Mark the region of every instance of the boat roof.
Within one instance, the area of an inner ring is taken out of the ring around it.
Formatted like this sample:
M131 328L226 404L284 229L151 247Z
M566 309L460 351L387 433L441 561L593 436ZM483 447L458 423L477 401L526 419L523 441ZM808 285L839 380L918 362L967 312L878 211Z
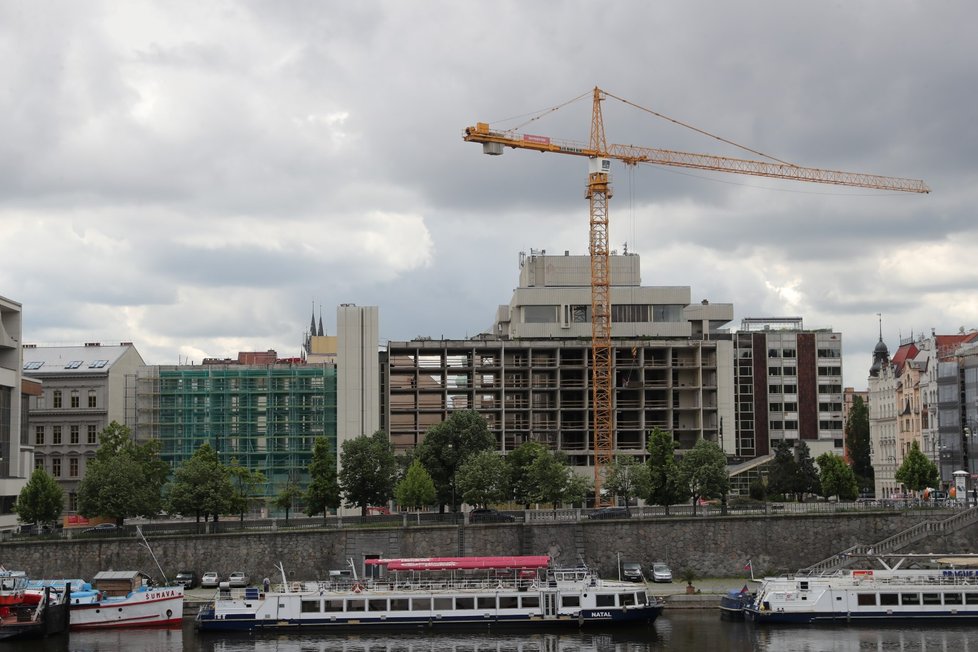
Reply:
M140 571L99 571L92 579L96 581L103 580L131 580L138 577L148 577L146 574Z
M364 564L385 566L389 570L473 570L477 569L522 570L548 568L550 561L549 556L542 555L534 556L459 557L400 558L384 559L366 559Z

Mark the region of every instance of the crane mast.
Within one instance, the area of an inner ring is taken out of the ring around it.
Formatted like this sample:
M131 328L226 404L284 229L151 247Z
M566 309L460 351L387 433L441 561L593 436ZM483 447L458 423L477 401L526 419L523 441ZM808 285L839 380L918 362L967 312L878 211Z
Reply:
M619 160L629 165L648 164L716 171L798 181L915 193L930 193L928 186L919 180L805 167L783 162L763 161L677 151L631 145L607 144L601 105L607 93L594 87L590 139L588 144L510 131L494 131L488 123L479 122L465 129L463 140L483 144L484 154L501 155L506 147L579 156L589 158L589 172L586 196L589 202L592 320L592 394L595 506L607 504L601 491L606 470L612 461L614 450L614 390L612 357L609 240L609 201L612 195L609 177L611 160Z

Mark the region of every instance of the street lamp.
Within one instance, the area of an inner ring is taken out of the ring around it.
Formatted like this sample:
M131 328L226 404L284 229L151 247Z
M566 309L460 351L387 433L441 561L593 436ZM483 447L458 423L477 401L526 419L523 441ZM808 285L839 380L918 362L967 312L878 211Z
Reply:
M972 504L972 493L974 490L974 440L978 432L976 419L966 418L964 421L964 426L962 430L963 458L963 464L964 470L968 472L967 495L967 504Z

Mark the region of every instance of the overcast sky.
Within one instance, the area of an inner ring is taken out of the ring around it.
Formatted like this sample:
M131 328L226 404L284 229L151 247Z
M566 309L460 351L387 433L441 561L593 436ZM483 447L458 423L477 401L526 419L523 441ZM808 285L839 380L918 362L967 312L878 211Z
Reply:
M734 304L734 329L744 317L801 316L808 328L830 327L843 332L845 384L864 389L881 312L884 338L891 350L912 333L953 333L978 325L978 121L978 47L975 43L978 7L973 1L751 2L199 2L0 1L0 294L24 304L24 341L41 344L132 341L150 365L270 349L296 356L314 306L334 335L336 304L379 305L382 342L424 336L462 338L484 331L517 284L519 251L587 253L586 160L514 150L490 158L460 136L476 120L511 129L525 117L585 96L525 127L527 133L587 141L593 87L798 165L924 179L931 195L902 194L647 166L614 166L610 243L642 255L644 285L690 285L693 299ZM608 142L757 158L610 99L603 106Z

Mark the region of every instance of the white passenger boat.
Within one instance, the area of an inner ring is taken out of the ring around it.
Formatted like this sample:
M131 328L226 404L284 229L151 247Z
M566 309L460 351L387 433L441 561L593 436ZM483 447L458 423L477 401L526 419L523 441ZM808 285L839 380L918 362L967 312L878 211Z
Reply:
M160 587L149 586L143 574L137 571L104 571L95 575L92 584L78 580L42 580L32 581L28 592L42 590L46 586L62 590L66 582L71 582L70 607L70 630L90 629L180 626L182 622L184 593L184 587L179 585Z
M971 569L900 570L898 563L896 568L853 570L842 570L827 574L807 576L803 575L765 578L752 601L744 609L745 617L757 623L799 623L881 621L916 619L955 621L978 620L978 571Z
M255 588L236 590L222 585L214 601L202 607L195 620L199 630L271 630L313 628L325 629L486 627L533 626L578 626L652 623L661 612L663 603L649 595L644 585L602 580L588 568L553 569L548 556L522 556L514 557L477 557L390 559L369 559L365 562L378 576L367 579L352 578L326 582L285 582L285 572L279 565L284 585L268 592Z

